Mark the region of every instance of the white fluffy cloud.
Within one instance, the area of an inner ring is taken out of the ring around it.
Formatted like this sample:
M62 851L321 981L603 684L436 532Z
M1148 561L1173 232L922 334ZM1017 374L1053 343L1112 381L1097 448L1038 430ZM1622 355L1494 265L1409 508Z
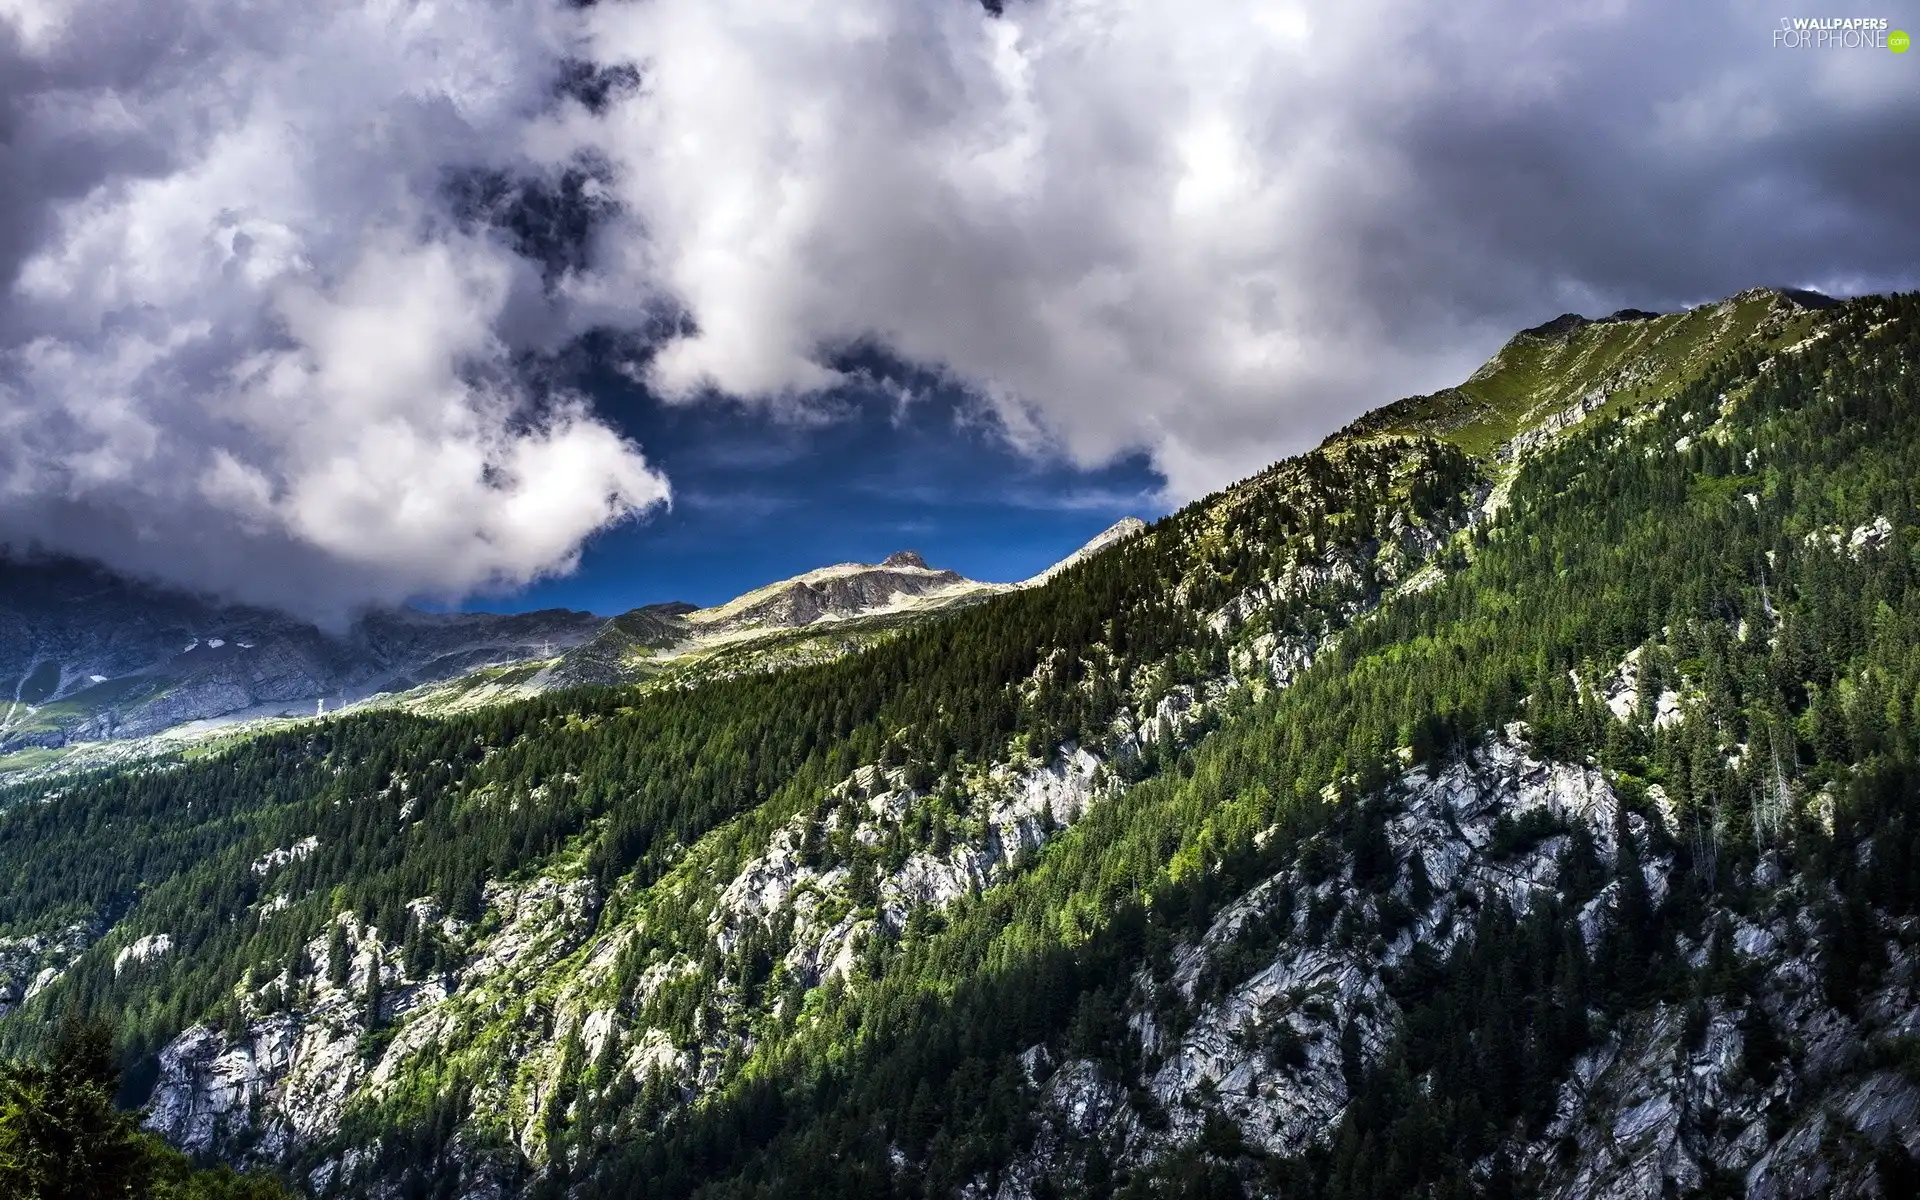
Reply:
M1367 406L1460 377L1509 331L1563 310L1686 304L1762 282L1861 289L1911 283L1920 257L1919 95L1909 61L1886 53L1773 50L1772 22L1733 0L1684 7L1629 0L1568 8L1489 0L1441 6L1374 0L1333 7L1292 0L1011 0L998 20L966 0L611 0L583 9L559 0L179 0L0 0L0 496L0 537L28 538L272 602L347 605L514 582L568 566L586 534L665 499L666 480L583 402L526 395L511 360L592 326L634 325L666 306L695 328L663 346L648 368L662 393L690 403L718 393L789 407L834 384L833 351L866 340L966 384L1018 443L1090 465L1144 450L1179 496L1201 492L1307 443ZM450 212L448 172L474 166L547 174L598 162L611 214L557 277ZM563 58L637 66L641 83L594 107L553 98Z
M516 164L526 123L547 105L571 24L563 10L541 1L318 5L9 0L16 40L0 44L0 72L29 85L0 98L0 118L19 132L3 155L17 191L0 200L17 248L0 320L0 536L100 557L122 567L330 617L362 605L518 583L571 565L586 534L665 499L668 486L633 446L576 400L530 397L509 367L546 308L539 271L486 234L461 230L446 209L447 170L468 164Z
M641 63L645 88L571 133L615 159L631 225L608 277L620 295L638 278L682 300L700 327L655 362L656 382L683 396L706 389L772 396L821 386L820 348L869 335L974 385L1019 437L1056 444L1084 464L1145 447L1178 495L1193 495L1301 446L1366 406L1462 376L1511 329L1577 305L1688 303L1757 283L1888 282L1910 277L1917 242L1900 201L1915 191L1895 163L1917 110L1910 66L1891 55L1792 54L1770 48L1771 23L1741 5L1472 3L1439 6L1375 0L1332 6L1296 0L1011 0L997 22L967 4L848 0L651 0L598 6L588 20L599 57Z

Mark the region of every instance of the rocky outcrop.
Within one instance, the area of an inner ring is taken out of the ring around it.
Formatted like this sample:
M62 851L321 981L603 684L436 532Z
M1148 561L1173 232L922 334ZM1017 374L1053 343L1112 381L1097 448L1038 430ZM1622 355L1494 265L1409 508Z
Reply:
M143 935L118 951L114 957L114 970L116 975L129 968L142 966L168 955L173 949L172 935L165 933Z
M457 1044L472 1013L524 1002L533 985L580 944L590 926L595 897L585 880L542 876L516 886L488 889L484 935L439 915L430 900L415 901L415 916L470 947L457 970L409 976L402 947L348 913L339 917L346 957L335 967L330 933L307 943L297 962L269 979L256 978L235 996L242 1017L237 1027L193 1026L161 1050L146 1125L190 1153L280 1164L333 1138L353 1103L376 1102L402 1077L402 1064ZM496 1071L475 1094L476 1104L499 1115L513 1108L520 1068L546 1064L549 1039L537 1023L520 1031L525 1045L495 1062ZM326 1179L352 1177L354 1164L337 1158L321 1168Z
M1392 814L1385 827L1392 858L1390 878L1362 885L1350 860L1328 878L1316 880L1298 865L1266 881L1220 914L1202 940L1179 953L1167 992L1172 1003L1193 1009L1191 1025L1176 1038L1165 1034L1154 1003L1163 989L1143 979L1148 1001L1132 1017L1144 1050L1157 1063L1145 1085L1169 1119L1164 1132L1129 1131L1130 1153L1148 1157L1197 1137L1209 1116L1231 1119L1247 1143L1280 1155L1297 1154L1329 1135L1348 1101L1341 1039L1357 1040L1363 1060L1372 1061L1389 1042L1399 1013L1381 980L1421 945L1441 954L1467 929L1472 908L1499 902L1522 914L1554 889L1567 833L1546 838L1512 858L1489 854L1498 823L1537 811L1586 831L1603 857L1611 857L1617 803L1609 786L1591 769L1539 762L1510 734L1492 740L1471 758L1411 773L1379 800ZM1289 914L1322 913L1312 921L1301 915L1269 964L1214 999L1200 987L1225 949L1256 923L1272 921L1282 907ZM1410 913L1391 943L1344 947L1332 933L1342 919L1373 929L1389 901ZM1249 1047L1284 1048L1249 1054Z
M773 833L762 853L745 863L716 897L709 934L722 952L731 952L747 925L790 921L784 967L809 987L850 969L859 944L879 927L898 934L916 909L939 911L1017 870L1022 853L1036 849L1115 791L1104 779L1099 758L1071 744L1061 749L1050 763L1020 767L1001 763L985 774L977 786L984 813L971 834L953 838L944 847L914 849L896 866L873 879L871 912L850 903L854 871L874 873L872 865L823 861L815 845L839 835L862 847L880 846L921 796L906 785L902 772L863 767L836 789L825 810L802 815Z
M1908 1157L1920 1158L1920 1081L1896 1071L1872 1070L1868 1047L1896 1045L1920 1028L1912 960L1902 952L1890 965L1890 982L1849 1017L1822 1001L1811 916L1802 913L1761 926L1741 922L1731 938L1739 958L1763 984L1741 1004L1715 999L1692 1020L1680 1005L1659 1004L1636 1015L1577 1061L1560 1091L1555 1118L1540 1139L1516 1146L1516 1157L1546 1181L1542 1194L1564 1200L1606 1200L1698 1191L1716 1183L1739 1188L1750 1200L1881 1195L1872 1159L1895 1141Z
M52 983L99 938L102 929L97 922L84 921L41 932L0 938L0 1018L37 995Z
M1403 1017L1386 983L1419 946L1435 962L1471 931L1473 917L1491 903L1520 916L1558 895L1571 837L1583 838L1601 864L1618 863L1620 831L1633 839L1649 896L1661 904L1672 868L1648 819L1623 808L1604 775L1593 767L1540 761L1529 753L1516 724L1463 759L1412 771L1369 802L1381 811L1389 861L1363 882L1350 855L1316 870L1309 854L1221 910L1202 939L1177 951L1166 976L1141 971L1127 1020L1144 1062L1133 1086L1090 1059L1056 1063L1039 1045L1023 1058L1045 1116L1033 1147L978 1195L1028 1198L1051 1188L1094 1141L1118 1164L1148 1165L1199 1142L1224 1121L1254 1153L1287 1158L1327 1143L1347 1106L1352 1068L1376 1063L1391 1044ZM1699 1011L1663 1002L1635 1012L1579 1057L1561 1082L1553 1121L1536 1138L1514 1138L1503 1151L1541 1195L1562 1200L1629 1200L1717 1189L1756 1200L1883 1196L1874 1161L1884 1149L1920 1159L1920 1078L1875 1064L1920 1033L1920 980L1904 934L1891 947L1885 983L1849 1016L1830 1007L1819 984L1819 931L1796 878L1770 866L1774 900L1763 919L1702 927L1685 945L1699 968L1719 935L1759 986L1737 1004L1718 998ZM1621 892L1616 880L1577 915L1590 949L1607 933ZM1390 940L1341 938L1339 928L1378 929L1385 906L1397 910L1398 931ZM1240 979L1221 976L1250 943L1274 947Z

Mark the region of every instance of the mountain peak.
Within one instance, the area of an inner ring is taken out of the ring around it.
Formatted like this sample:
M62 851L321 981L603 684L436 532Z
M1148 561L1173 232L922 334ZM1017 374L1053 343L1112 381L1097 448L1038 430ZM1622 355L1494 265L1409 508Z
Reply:
M1601 318L1589 318L1577 313L1568 312L1541 324L1521 330L1516 337L1549 338L1566 338L1590 326L1657 320L1662 314L1653 311L1634 308L1623 308Z
M1567 312L1546 322L1520 330L1517 336L1538 337L1552 337L1570 334L1590 324L1589 319L1578 313Z
M1814 290L1795 288L1777 288L1779 294L1800 308L1813 309L1826 309L1838 306L1841 301Z
M1146 522L1140 518L1129 515L1120 519L1085 544L1078 553L1091 554L1145 530L1148 526Z
M901 549L878 563L843 563L820 568L752 590L725 603L687 615L690 622L709 636L797 628L825 619L841 619L922 607L988 588L949 570L931 569L919 552Z
M1069 568L1146 529L1146 523L1139 518L1127 515L1104 530L1071 554L1024 582L1023 586L1035 586L1045 583Z

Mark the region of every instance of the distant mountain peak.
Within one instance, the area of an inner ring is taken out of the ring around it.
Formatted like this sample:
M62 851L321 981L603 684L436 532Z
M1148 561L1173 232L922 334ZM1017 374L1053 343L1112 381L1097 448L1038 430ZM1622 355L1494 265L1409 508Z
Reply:
M931 569L919 553L906 549L889 555L879 564L845 563L819 568L757 588L720 605L688 614L689 623L710 635L799 628L824 620L842 620L869 614L923 607L992 588L948 570Z

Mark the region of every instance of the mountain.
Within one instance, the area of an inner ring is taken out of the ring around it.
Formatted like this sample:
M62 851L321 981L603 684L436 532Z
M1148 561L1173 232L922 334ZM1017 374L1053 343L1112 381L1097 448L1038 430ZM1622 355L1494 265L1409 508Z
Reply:
M0 558L0 751L151 734L193 721L313 712L322 701L332 708L365 696L463 675L479 666L530 658L587 641L602 622L589 614L554 610L509 616L394 611L369 614L338 635L271 611L231 605L126 579L69 558Z
M678 603L647 606L610 619L560 609L513 615L428 613L409 609L370 612L338 635L267 610L234 606L113 575L95 566L57 557L0 558L0 731L0 770L10 751L45 750L110 739L143 738L188 726L203 736L252 720L309 716L356 705L397 705L435 713L518 699L558 687L638 682L671 670L754 670L844 653L916 618L1049 578L1044 574L1025 584L988 584L929 567L916 552L902 550L878 564L839 563L765 586L711 609ZM1140 525L1132 517L1099 535L1065 562L1078 561ZM14 761L40 765L48 756L27 754Z
M899 551L876 565L847 563L819 569L752 591L723 605L686 614L689 625L709 636L769 629L794 629L821 621L839 620L876 612L914 607L921 601L937 604L982 590L982 586L951 571L931 569L915 551Z
M123 769L0 791L0 1036L10 1054L38 1049L56 1012L110 1017L148 1127L189 1152L277 1170L310 1196L1241 1196L1912 1196L1920 1155L1920 517L1920 295L1842 302L1761 290L1684 313L1556 321L1521 334L1460 387L1387 405L1326 440L1026 587L996 589L838 652L731 670L723 647L693 671L444 713L372 708ZM726 616L756 640L827 636L831 607L877 598L831 573L769 588ZM692 612L628 613L630 644L678 645ZM852 569L924 577L908 560Z
M652 606L613 620L593 642L561 660L551 678L558 682L611 684L635 680L726 648L734 648L736 663L749 657L770 664L785 661L798 645L822 641L818 636L788 637L794 633L827 634L837 648L848 632L858 629L873 633L900 623L889 618L926 614L1006 590L1009 585L979 583L949 570L934 570L914 551L899 551L877 564L844 563L821 568L763 586L720 605L703 609L687 605ZM751 654L738 653L744 644Z

